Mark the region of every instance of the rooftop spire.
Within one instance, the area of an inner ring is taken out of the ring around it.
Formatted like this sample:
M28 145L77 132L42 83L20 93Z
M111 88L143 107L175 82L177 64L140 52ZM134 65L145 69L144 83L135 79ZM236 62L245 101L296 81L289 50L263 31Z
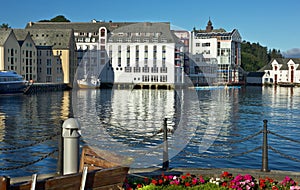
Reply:
M206 32L212 32L213 28L212 23L210 19L210 18L209 16L209 20L206 27Z

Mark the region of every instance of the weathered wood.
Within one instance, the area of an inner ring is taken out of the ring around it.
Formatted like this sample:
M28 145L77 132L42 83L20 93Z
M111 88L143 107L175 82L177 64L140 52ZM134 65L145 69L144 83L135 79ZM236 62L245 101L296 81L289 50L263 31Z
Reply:
M82 172L84 166L87 166L89 171L92 170L105 168L109 168L117 166L121 164L126 158L123 158L112 153L107 151L96 149L92 149L92 148L88 146L84 146L82 149L82 151L80 165L79 171Z
M125 166L121 166L116 162L111 162L104 159L98 153L107 155L110 154L106 151L102 152L103 151L93 150L89 147L84 147L82 151L81 162L80 166L81 172L75 174L71 174L60 176L56 176L42 179L38 179L36 183L36 189L41 190L79 190L81 186L82 175L83 175L82 171L83 167L88 166L88 171L86 176L85 185L85 189L110 190L119 190L122 186L130 167ZM30 190L31 186L31 180L27 181L9 185L9 180L8 182L7 189L2 190ZM120 161L120 157L114 160ZM114 156L116 155L108 155L110 156Z
M10 182L10 178L5 176L1 176L0 181L1 179L0 186L0 190L8 190L9 188Z

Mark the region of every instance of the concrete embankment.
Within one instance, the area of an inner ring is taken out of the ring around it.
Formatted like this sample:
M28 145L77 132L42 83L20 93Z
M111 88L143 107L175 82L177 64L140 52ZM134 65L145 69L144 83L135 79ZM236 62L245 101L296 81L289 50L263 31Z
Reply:
M24 93L26 94L30 94L39 92L56 91L61 91L69 89L68 85L67 84L59 83L32 83L34 84L30 84L25 90Z

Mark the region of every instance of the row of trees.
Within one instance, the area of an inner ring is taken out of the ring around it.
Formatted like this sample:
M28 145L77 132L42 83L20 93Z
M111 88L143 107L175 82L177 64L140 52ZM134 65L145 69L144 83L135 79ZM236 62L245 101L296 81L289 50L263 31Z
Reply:
M241 45L241 55L242 63L241 67L246 71L256 71L258 70L267 64L274 58L283 58L282 54L281 54L280 50L272 49L272 50L262 46L258 43L252 43L244 41L243 41Z
M241 45L241 49L242 67L245 71L256 71L258 70L270 62L271 59L276 58L281 58L283 57L280 51L275 49L269 50L265 47L262 46L258 43L252 43L244 41L243 41ZM49 20L41 20L38 22L70 22L70 20L69 20L62 15L59 15ZM0 27L1 28L9 28L11 27L7 24L3 23Z

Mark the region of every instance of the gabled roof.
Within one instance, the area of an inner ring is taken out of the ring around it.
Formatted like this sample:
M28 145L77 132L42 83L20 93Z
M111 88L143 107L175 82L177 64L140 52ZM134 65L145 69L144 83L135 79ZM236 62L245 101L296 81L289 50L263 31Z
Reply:
M23 29L13 29L13 31L21 47L24 42L27 36L28 35L29 35L28 31L27 31Z
M76 32L98 32L98 31L100 27L104 27L107 28L108 31L111 31L119 27L125 26L127 25L137 23L135 22L29 22L26 26L25 28L28 29L54 29L52 28L59 29L72 29Z
M287 63L291 60L296 64L300 64L300 59L300 58L273 58L269 63L257 71L260 72L267 70L270 70L274 69L272 68L272 64L275 60L278 64L282 65L280 69L281 70L288 70L288 65ZM297 69L298 70L300 70L300 65L299 65Z
M12 29L0 29L0 46L3 46L7 40L12 31Z
M170 27L170 23L166 23L156 22L152 23L148 22L139 22L141 23L130 24L125 26L119 27L112 32L110 38L109 37L109 42L116 42L121 39L127 39L129 38L134 41L134 40L138 38L142 43L144 39L148 39L150 43L155 38L156 38L158 43L163 42L171 43L175 41L174 37L171 32ZM140 35L136 35L137 33L142 34ZM149 34L148 36L144 34ZM122 34L121 36L118 34ZM157 36L154 34L158 34Z
M71 29L55 29L51 28L53 29L26 29L30 34L36 46L52 46L54 50L55 49L69 49L70 43L72 39L73 35L73 30Z

